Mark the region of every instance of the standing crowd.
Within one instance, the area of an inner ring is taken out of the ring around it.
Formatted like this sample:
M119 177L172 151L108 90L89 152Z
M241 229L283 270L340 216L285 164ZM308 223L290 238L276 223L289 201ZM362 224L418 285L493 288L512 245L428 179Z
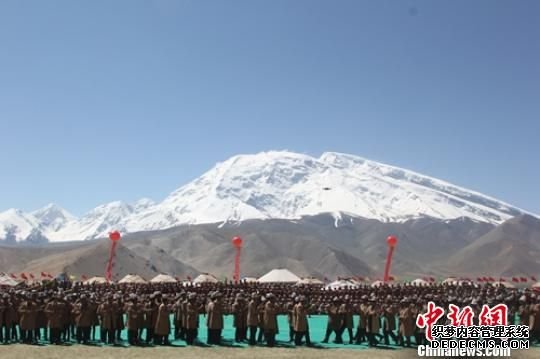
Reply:
M426 312L429 300L445 308L450 304L471 306L477 318L483 304L494 305L502 302L508 306L508 324L520 324L529 326L533 342L540 340L540 297L530 290L521 290L485 285L442 285L416 286L395 284L376 287L364 286L343 288L338 290L326 290L321 286L304 286L248 283L228 284L221 283L196 285L172 284L85 285L52 281L42 285L0 289L0 342L33 344L47 342L56 345L75 342L81 344L98 343L117 345L125 340L132 346L149 345L169 345L172 339L185 341L187 345L200 344L199 337L200 320L206 320L206 339L208 345L221 345L223 340L224 316L233 315L234 342L272 347L276 345L276 335L284 329L288 333L288 340L296 345L312 345L309 322L312 315L327 315L327 328L322 343L327 343L332 339L337 344L399 345L404 346L425 344L425 331L415 326L418 314ZM279 328L277 317L281 315L287 316L288 328ZM121 337L127 329L127 337Z

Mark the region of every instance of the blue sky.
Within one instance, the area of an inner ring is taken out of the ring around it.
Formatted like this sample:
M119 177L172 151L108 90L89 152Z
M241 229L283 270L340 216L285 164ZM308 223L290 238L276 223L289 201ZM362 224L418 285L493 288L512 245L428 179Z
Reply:
M231 155L275 149L284 149L316 155L328 150L349 153L407 168L474 189L540 214L539 166L540 100L540 1L347 1L283 0L261 1L40 1L6 0L0 2L0 148L2 167L0 174L0 210L14 207L29 210L54 202L79 215L97 205L114 200L133 201L144 196L158 200Z

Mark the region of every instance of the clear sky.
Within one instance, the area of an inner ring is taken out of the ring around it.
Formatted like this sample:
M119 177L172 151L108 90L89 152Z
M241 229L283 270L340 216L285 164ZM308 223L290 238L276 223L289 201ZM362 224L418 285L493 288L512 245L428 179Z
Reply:
M325 151L345 152L407 168L494 196L535 213L540 213L540 1L454 1L344 1L340 0L148 1L48 1L2 0L0 10L0 211L13 207L31 211L53 201L79 216L97 205L116 200L133 201L146 196L157 201L231 155L277 149L286 149L318 156Z

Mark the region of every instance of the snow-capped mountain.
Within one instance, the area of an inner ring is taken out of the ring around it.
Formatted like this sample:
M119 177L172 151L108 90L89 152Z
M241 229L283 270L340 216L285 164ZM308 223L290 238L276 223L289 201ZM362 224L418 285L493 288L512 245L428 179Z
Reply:
M51 241L80 240L102 237L114 229L126 232L163 229L183 224L238 222L248 219L297 219L303 216L331 212L338 219L341 213L384 221L399 221L426 216L443 219L467 217L477 221L498 224L525 211L482 194L407 170L364 159L356 156L329 152L318 158L302 154L283 151L273 151L249 155L238 155L216 165L200 177L173 192L159 204L147 199L143 199L132 205L119 202L113 202L96 208L79 219L54 206L28 214L11 210L0 214L0 239L7 228L20 227L15 238L23 241L35 227Z
M55 231L59 230L65 226L68 222L76 220L76 217L72 215L68 212L55 204L50 204L29 214L33 215L37 219L41 226Z
M0 239L1 239L8 243L14 243L20 241L24 241L31 234L34 229L39 229L40 223L33 215L24 213L20 210L14 209L9 209L3 212L0 212Z
M106 237L108 233L114 229L119 230L124 232L125 230L121 223L124 219L129 217L134 211L133 206L120 201L116 201L103 205L99 206L89 212L79 219L72 220L65 224L62 228L55 230L50 230L46 231L46 236L52 241L81 240L85 240Z

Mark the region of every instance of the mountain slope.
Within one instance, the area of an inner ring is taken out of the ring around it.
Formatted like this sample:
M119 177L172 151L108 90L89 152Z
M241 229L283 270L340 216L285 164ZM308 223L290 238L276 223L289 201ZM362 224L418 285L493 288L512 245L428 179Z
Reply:
M540 219L527 215L521 215L505 222L479 238L453 255L448 261L448 266L458 273L477 274L512 275L519 274L540 273Z
M171 229L127 234L122 238L116 269L119 273L138 272L148 276L158 271L191 276L198 272L210 272L220 277L231 277L235 252L230 240L233 236L240 235L244 240L241 258L241 270L243 276L259 276L274 268L285 267L302 276L330 277L356 275L376 278L382 275L387 250L386 237L392 233L400 238L394 254L392 274L400 279L428 275L438 276L461 275L511 276L540 273L540 220L526 215L517 217L497 226L464 218L445 220L426 217L398 223L342 215L338 222L333 214L320 214L315 216L306 216L294 221L283 219L254 219L217 226L213 224L182 225ZM107 239L31 246L12 245L0 247L0 272L54 272L68 270L72 273L90 275L103 273L110 243Z
M0 247L0 268L7 273L33 273L39 277L39 273L46 272L57 274L63 272L78 276L84 275L89 276L103 276L109 255L110 241L88 241L46 246L20 247ZM199 273L194 269L163 253L151 259L141 257L139 254L120 243L117 249L114 264L114 272L116 280L127 274L136 273L149 279L160 273L169 273L185 277Z

